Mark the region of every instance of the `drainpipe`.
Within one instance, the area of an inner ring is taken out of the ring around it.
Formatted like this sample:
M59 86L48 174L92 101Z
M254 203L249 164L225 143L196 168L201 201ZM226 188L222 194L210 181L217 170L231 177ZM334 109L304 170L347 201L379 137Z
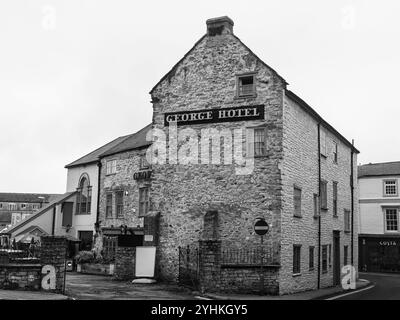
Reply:
M97 196L97 200L96 217L96 225L99 221L99 217L100 199L100 189L101 173L102 163L101 165L101 160L100 160L97 165L98 165L98 179Z
M351 200L351 264L353 267L354 257L354 173L353 162L354 152L352 147L351 152L351 169L350 180ZM354 140L352 140L352 144L354 147Z
M318 283L317 288L320 289L321 259L321 155L320 134L320 123L318 123L318 204L319 202L318 211Z
M53 208L53 212L52 227L52 234L54 237L55 233L55 227L56 211L56 204Z

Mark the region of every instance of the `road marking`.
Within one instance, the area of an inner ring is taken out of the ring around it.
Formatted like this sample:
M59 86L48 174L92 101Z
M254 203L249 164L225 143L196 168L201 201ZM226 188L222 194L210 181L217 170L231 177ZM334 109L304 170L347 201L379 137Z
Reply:
M371 289L375 287L375 285L371 285L371 286L358 290L350 292L343 294L333 297L325 299L326 300L333 300L346 296L357 293Z
M195 298L202 300L212 300L212 299L200 296L195 296Z

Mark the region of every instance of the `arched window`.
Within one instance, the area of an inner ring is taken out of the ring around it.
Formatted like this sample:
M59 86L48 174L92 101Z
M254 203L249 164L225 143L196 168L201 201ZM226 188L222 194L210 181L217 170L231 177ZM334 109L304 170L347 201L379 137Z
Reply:
M91 210L91 209L92 187L90 186L89 181L87 175L84 175L80 180L79 186L77 189L78 193L77 197L76 210L76 214L90 214Z

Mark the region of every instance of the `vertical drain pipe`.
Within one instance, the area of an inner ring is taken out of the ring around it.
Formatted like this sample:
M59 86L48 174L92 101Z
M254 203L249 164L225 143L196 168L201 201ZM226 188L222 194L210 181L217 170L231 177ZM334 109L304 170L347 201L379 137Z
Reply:
M354 170L353 166L354 150L353 151L354 143L354 139L352 140L351 157L351 170L350 179L351 199L351 265L354 266Z
M317 288L320 289L321 259L321 155L320 134L320 123L318 123L318 283Z

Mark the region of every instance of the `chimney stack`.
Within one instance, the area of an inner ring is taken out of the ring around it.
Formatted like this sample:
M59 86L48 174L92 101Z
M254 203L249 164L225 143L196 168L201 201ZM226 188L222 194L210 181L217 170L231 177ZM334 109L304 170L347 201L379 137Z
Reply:
M206 20L207 28L207 35L211 37L214 36L218 35L233 34L233 27L234 23L232 19L231 19L227 16L224 16L220 17L214 18Z

